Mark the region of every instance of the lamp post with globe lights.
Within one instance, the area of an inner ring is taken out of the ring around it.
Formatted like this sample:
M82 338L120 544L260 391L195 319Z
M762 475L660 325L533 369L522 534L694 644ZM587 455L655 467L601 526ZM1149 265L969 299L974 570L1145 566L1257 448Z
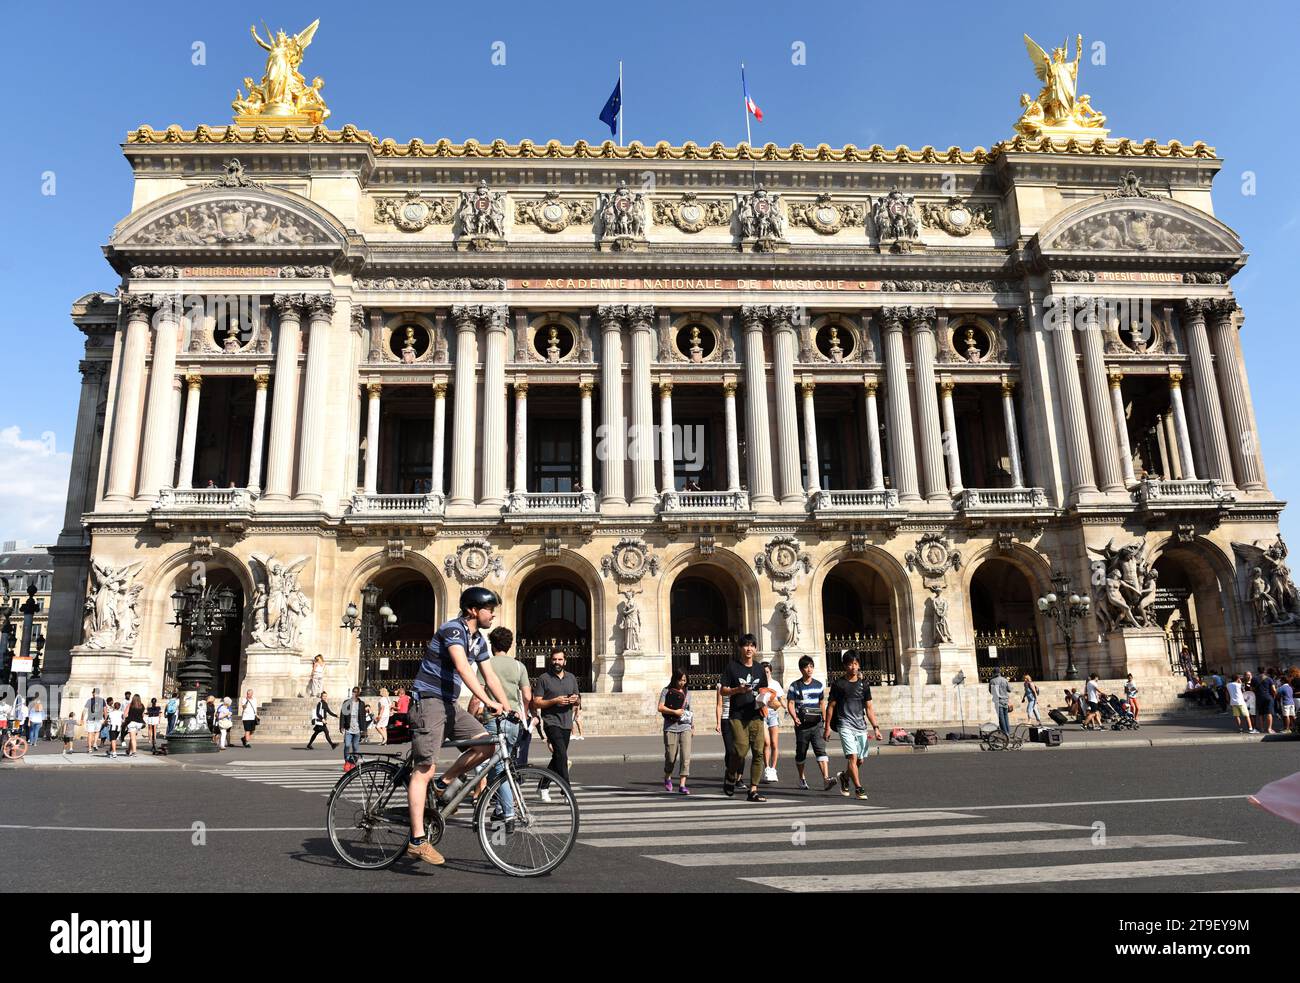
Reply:
M204 576L198 583L175 591L171 596L174 615L172 625L188 629L186 657L177 674L178 686L181 694L180 721L167 740L168 753L199 753L216 751L203 709L203 702L212 688L214 676L210 655L213 643L213 635L220 634L235 611L235 593L228 587L209 587Z
M385 633L396 626L397 618L389 605L381 599L381 588L372 582L362 589L362 602L360 611L355 603L349 602L342 619L340 627L358 633L360 645L360 660L363 676L361 683L362 695L369 696L377 695L372 676L375 651L383 640Z
M1067 680L1077 680L1078 674L1074 663L1072 646L1074 626L1091 611L1090 597L1072 592L1070 578L1061 572L1052 577L1053 590L1037 598L1037 609L1056 624L1064 639L1067 655Z

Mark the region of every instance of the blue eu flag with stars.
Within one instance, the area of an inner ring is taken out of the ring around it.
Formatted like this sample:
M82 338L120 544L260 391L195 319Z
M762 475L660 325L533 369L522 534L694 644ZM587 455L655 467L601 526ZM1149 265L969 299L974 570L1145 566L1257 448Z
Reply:
M612 137L617 135L617 120L621 107L621 78L616 84L607 102L599 115L599 119L610 127Z

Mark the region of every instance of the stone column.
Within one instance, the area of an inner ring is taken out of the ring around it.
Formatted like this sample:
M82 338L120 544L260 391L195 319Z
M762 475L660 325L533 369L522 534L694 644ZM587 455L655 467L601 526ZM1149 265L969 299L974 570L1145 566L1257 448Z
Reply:
M1180 462L1183 478L1194 480L1198 477L1195 471L1189 432L1181 390L1182 372L1174 369L1169 374L1170 400Z
M367 449L366 453L364 490L367 495L377 495L377 473L379 454L381 400L382 385L378 383L368 383L366 387L368 396L367 425Z
M93 472L92 449L96 434L99 399L109 366L108 361L86 359L79 362L82 380L69 481L69 492L65 507L64 535L73 534L79 541L81 530L81 518L84 512L94 509L94 493L88 486Z
M1165 415L1156 413L1153 423L1160 455L1160 474L1169 481L1175 477L1175 467L1172 452L1168 440L1167 428Z
M796 405L794 367L797 348L796 332L792 322L794 308L774 307L772 313L774 399L779 463L779 497L782 503L792 504L805 500L801 485L798 428L798 415Z
M673 422L672 399L673 383L669 377L660 377L660 438L661 490L665 493L675 492L675 454L673 434Z
M805 456L807 472L806 485L806 494L811 495L820 490L820 473L815 410L815 382L806 379L801 385L802 398Z
M298 449L298 482L297 497L318 503L322 500L322 471L325 454L326 404L328 394L330 358L329 337L335 301L331 294L310 294L305 297L309 320L308 343Z
M869 464L870 469L869 486L872 490L879 490L884 488L882 455L880 440L877 398L878 384L875 379L868 379L865 384L865 405L868 436Z
M1014 397L1015 383L1005 376L1001 380L1001 390L1005 432L1013 479L1013 488L1024 488L1023 466L1020 449Z
M749 493L751 503L774 503L769 429L765 358L763 340L763 309L756 307L744 307L741 312L745 347L747 457L749 476Z
M631 378L630 448L632 459L632 500L633 504L652 505L656 502L654 467L653 406L651 376L651 362L653 354L653 330L654 308L647 306L635 306L628 309L632 337Z
M589 377L584 377L579 381L580 403L580 478L583 493L590 493L594 492L593 477L593 414L592 401L593 383Z
M1219 479L1225 491L1235 490L1234 477L1224 421L1205 322L1209 302L1202 300L1188 300L1183 303L1181 313L1190 359L1193 379L1202 402L1200 415L1208 445L1206 457L1210 472L1207 477Z
M1048 301L1059 305L1053 314L1048 329L1051 335L1056 368L1059 401L1062 411L1065 440L1070 469L1070 491L1076 497L1097 492L1075 350L1071 312L1064 310L1061 297L1052 297Z
M193 485L193 472L202 380L202 376L196 373L186 375L187 389L181 455L179 469L176 478L175 487L179 489L191 489Z
M949 377L940 381L940 390L942 395L943 443L948 467L949 489L953 495L959 494L963 489L958 443L956 433L955 413L952 396L955 384Z
M935 366L936 344L933 327L935 312L931 307L908 307L907 318L911 332L922 467L925 477L926 500L939 502L948 500L949 490L944 477L943 449L936 384Z
M172 295L160 295L154 299L157 303L152 363L150 371L138 498L154 498L174 473L177 423L173 398L180 310L179 299Z
M445 490L444 474L446 415L446 403L447 383L441 378L433 384L434 408L433 449L431 471L431 493L439 497L443 497Z
M504 307L484 308L485 327L483 432L482 467L483 473L482 504L498 507L505 505L507 484L506 467L506 393L505 376L507 312Z
M521 496L527 493L527 404L528 382L520 378L514 385L515 400L514 452L513 473L514 482L513 493Z
M615 305L603 305L597 309L602 331L601 376L602 410L601 445L605 451L602 460L602 504L626 506L624 476L624 466L626 442L624 428L621 331L626 308Z
M149 325L152 308L152 296L147 294L122 294L120 303L127 311L128 320L119 369L119 381L112 432L109 475L104 499L112 501L127 501L133 497L135 472L139 448L141 417L140 401L144 378Z
M1083 307L1079 312L1080 343L1083 357L1085 385L1094 441L1094 448L1097 478L1104 493L1124 492L1116 438L1117 422L1114 418L1108 394L1101 325L1104 302L1097 298L1078 298Z
M1176 480L1186 477L1182 467L1180 442L1176 431L1172 409L1164 415L1163 420L1165 444L1169 460L1169 467L1170 477Z
M264 440L267 393L269 386L269 375L260 372L254 376L255 390L255 402L251 441L248 479L247 486L250 491L260 492L261 474Z
M300 348L300 309L303 303L303 295L276 295L273 302L278 314L279 325L275 366L275 391L272 402L271 430L267 472L265 500L284 500L290 497L292 480L294 440L298 422L298 363Z
M740 481L737 414L735 401L736 383L734 379L728 378L723 383L727 472L727 491L740 491Z
M1128 433L1127 419L1121 385L1123 377L1121 371L1112 368L1108 374L1113 416L1116 424L1119 459L1126 487L1131 488L1138 484L1133 468L1131 446Z
M455 505L473 505L475 493L475 480L478 470L475 466L475 437L478 429L476 388L476 332L479 315L478 307L460 305L452 308L452 317L456 331L456 361L454 379L455 402L453 427L452 470L449 503Z
M1238 309L1235 300L1229 298L1210 302L1214 353L1219 387L1226 416L1228 443L1240 487L1249 492L1264 490L1263 473L1259 463L1258 437L1253 431L1249 402L1243 377L1244 369L1234 317Z
M902 502L920 502L911 410L901 321L906 309L889 307L882 310L881 319L882 343L884 347L889 418L888 425L892 479Z

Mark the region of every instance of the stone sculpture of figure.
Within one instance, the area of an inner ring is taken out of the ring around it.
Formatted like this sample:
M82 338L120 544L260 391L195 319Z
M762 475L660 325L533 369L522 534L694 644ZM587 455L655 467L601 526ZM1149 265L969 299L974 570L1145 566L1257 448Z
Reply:
M784 599L776 603L775 609L782 622L784 629L784 640L782 649L797 649L800 641L801 629L797 607L792 598L792 589L788 587L778 591Z
M306 597L299 587L297 581L298 574L310 557L304 556L286 566L272 555L252 554L256 569L260 567L262 580L255 589L251 613L254 641L271 648L292 648L297 644L302 621L310 610Z
M618 619L615 627L623 632L624 646L624 651L640 651L641 617L635 591L631 590L621 592L624 599L618 606Z
M880 241L893 240L900 242L910 242L918 238L920 227L913 196L901 194L897 189L893 189L886 195L876 198L872 205L872 218Z
M1256 567L1252 569L1250 591L1250 600L1256 616L1257 624L1261 626L1275 623L1277 619L1277 606L1272 598L1260 567Z
M598 209L601 219L602 235L607 238L643 238L645 233L645 196L641 193L632 193L625 185L621 185L613 192L599 195Z
M560 361L560 350L558 329L553 326L549 329L546 352L547 356L547 361L554 363Z
M949 602L942 594L942 588L938 586L932 586L930 589L932 593L931 603L933 618L933 644L947 644L952 642L952 635L947 619L949 608Z
M1157 596L1157 589L1158 571L1152 566L1147 566L1142 575L1142 592L1138 602L1135 614L1136 619L1141 625L1149 627L1155 625L1155 604Z
M750 194L740 196L737 205L737 213L742 239L784 239L784 217L782 212L780 195L771 195L761 186Z
M90 648L103 648L113 646L130 647L134 643L138 630L138 614L135 604L144 585L130 583L143 566L143 561L115 567L97 558L91 558L91 584L87 600L87 618L83 625L90 628L84 643Z
M505 192L492 192L486 182L481 181L473 192L462 192L462 199L459 212L464 235L474 237L490 237L503 238L505 234L504 224L505 218Z
M967 360L971 362L979 362L981 356L973 328L967 328L964 335L963 343Z

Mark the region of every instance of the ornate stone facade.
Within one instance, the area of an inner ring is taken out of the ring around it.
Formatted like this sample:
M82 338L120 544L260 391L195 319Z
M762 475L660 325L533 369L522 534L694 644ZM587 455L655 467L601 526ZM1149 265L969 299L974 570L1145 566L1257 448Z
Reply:
M678 664L701 686L736 635L752 631L786 682L802 652L833 670L844 647L864 651L875 684L919 700L960 670L973 677L998 659L1049 680L1065 672L1064 644L1034 605L1061 574L1095 605L1073 645L1078 668L1113 677L1130 667L1114 636L1157 630L1174 654L1184 641L1222 668L1300 657L1300 617L1255 432L1230 280L1245 260L1238 237L1214 217L1210 184L1222 163L1206 145L1016 139L982 151L430 143L377 140L361 129L234 127L132 132L137 208L116 227L105 250L121 291L87 294L72 307L86 357L65 529L53 553L56 578L45 670L77 699L92 686L158 692L179 637L168 600L195 568L239 594L241 618L226 629L231 678L278 697L301 691L312 655L325 655L327 690L346 690L359 676L356 637L338 628L343 611L373 582L398 614L393 645L411 643L453 612L462 587L483 583L502 594L501 618L535 654L565 643L588 689L606 693L656 692ZM222 320L213 299L235 297L258 329ZM1035 639L1017 653L989 640L998 630ZM640 173L655 160L668 163L647 191ZM1132 172L1116 188L1116 157Z

